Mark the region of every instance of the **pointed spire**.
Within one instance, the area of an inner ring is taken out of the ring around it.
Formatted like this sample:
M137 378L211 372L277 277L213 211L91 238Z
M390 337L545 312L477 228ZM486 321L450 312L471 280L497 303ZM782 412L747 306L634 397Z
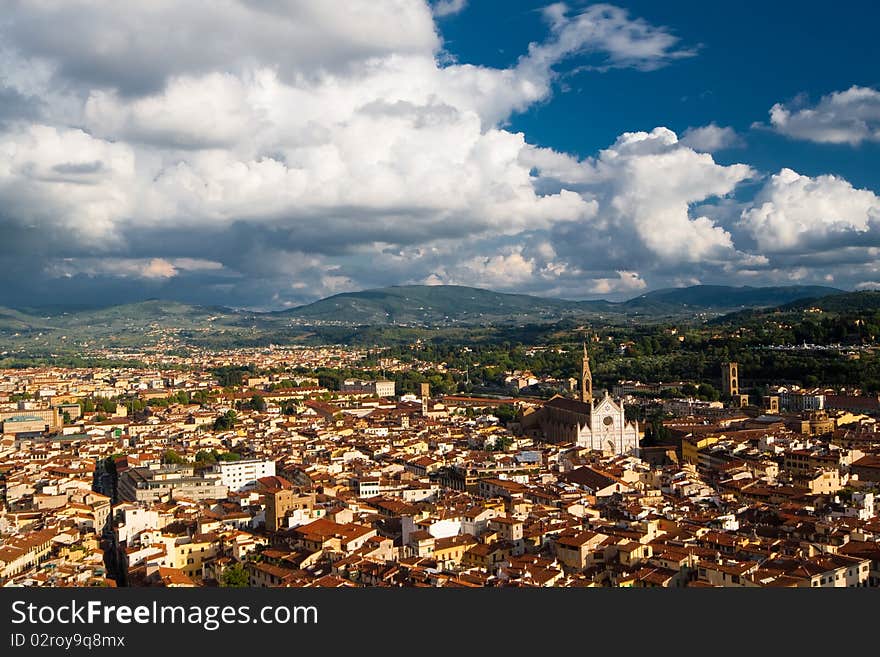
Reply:
M584 339L583 346L583 353L581 379L581 388L580 401L592 405L593 400L592 381L592 375L590 370L588 353L586 347L586 342Z

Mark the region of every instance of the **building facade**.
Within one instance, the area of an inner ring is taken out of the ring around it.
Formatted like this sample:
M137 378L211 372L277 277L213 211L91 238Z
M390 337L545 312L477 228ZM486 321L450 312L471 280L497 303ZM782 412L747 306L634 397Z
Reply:
M580 395L579 401L557 395L535 411L525 413L523 417L523 428L528 432L539 434L548 442L573 442L579 446L609 454L638 454L639 446L638 423L626 421L624 402L613 398L606 392L603 398L597 401L593 397L592 377L587 352L584 346Z
M214 465L212 470L220 475L220 482L231 491L241 491L255 488L258 479L265 477L272 477L276 475L275 460L246 459L238 461L221 462Z
M344 393L355 394L373 395L380 397L393 397L395 394L395 382L387 380L369 380L347 379L342 382L340 391Z

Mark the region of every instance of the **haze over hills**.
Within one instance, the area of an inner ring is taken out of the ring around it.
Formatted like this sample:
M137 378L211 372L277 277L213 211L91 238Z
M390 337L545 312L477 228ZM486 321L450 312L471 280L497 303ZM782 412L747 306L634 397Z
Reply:
M573 301L503 293L461 286L424 286L416 285L385 288L340 294L279 313L306 323L311 321L374 325L391 324L473 324L528 321L532 322L553 321L572 316L589 317L630 316L655 317L672 317L708 311L719 314L745 308L770 307L805 298L813 298L842 293L838 289L819 286L738 287L702 285L653 291L623 302L601 300Z
M445 324L456 322L477 324L484 323L527 321L551 321L575 314L583 314L586 309L604 310L614 305L604 301L578 302L516 294L501 293L483 289L455 285L443 286L407 285L339 294L279 313L298 320L372 325L395 324Z
M735 287L703 285L652 291L623 302L600 300L575 301L496 292L473 287L411 285L343 293L285 311L257 312L153 299L135 303L98 308L62 310L57 308L19 310L0 308L0 331L82 330L107 332L161 327L198 330L214 327L267 328L296 325L323 324L380 326L395 325L425 326L482 325L555 322L567 318L600 319L693 317L702 313L716 315L747 309L774 307L806 299L847 297L841 303L850 305L868 293L848 293L832 288L817 286Z
M731 312L736 309L776 307L804 299L811 299L843 294L844 290L822 286L777 286L767 287L704 285L696 285L682 288L671 288L655 290L622 303L629 314L641 309L647 313L665 313L674 314L688 309L713 311L722 313Z
M865 291L845 292L819 297L802 298L787 303L769 307L750 307L711 319L712 324L730 324L768 320L796 323L803 320L806 315L818 314L822 316L846 314L856 316L867 316L880 311L880 291L864 290Z
M880 291L870 290L853 292L846 292L816 299L800 299L784 305L778 309L782 311L795 310L806 310L812 308L817 308L825 312L831 312L835 313L859 311L875 311L880 310Z
M341 294L285 311L258 312L153 299L135 303L97 308L0 309L0 355L77 354L96 348L127 348L161 344L167 349L185 345L218 349L271 344L375 344L391 340L404 341L424 337L424 331L482 332L543 331L565 321L596 324L630 324L690 321L743 321L799 303L812 307L819 303L846 308L880 304L880 293L866 292L844 293L833 288L804 286L761 288L709 286L656 290L622 302L599 300L574 301L505 293L460 286L401 286Z

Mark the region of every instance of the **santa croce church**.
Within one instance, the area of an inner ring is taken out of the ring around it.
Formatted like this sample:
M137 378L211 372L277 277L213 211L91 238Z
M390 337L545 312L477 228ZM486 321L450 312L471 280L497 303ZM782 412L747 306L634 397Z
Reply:
M609 454L621 454L638 455L639 445L638 422L626 422L623 400L615 401L605 392L604 397L598 401L593 399L592 378L587 351L584 344L581 382L579 399L571 399L557 395L550 399L540 408L525 412L522 418L522 426L525 433L541 438L548 442L571 442L583 447Z

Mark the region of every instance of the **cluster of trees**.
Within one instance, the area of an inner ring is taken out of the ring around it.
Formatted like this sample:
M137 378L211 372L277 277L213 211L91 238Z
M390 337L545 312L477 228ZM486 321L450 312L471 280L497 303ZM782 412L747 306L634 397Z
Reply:
M721 397L720 393L715 387L708 383L704 383L697 385L690 383L686 383L681 388L681 392L684 396L693 397L703 401L719 401Z
M513 437L508 435L494 435L494 443L489 447L489 451L504 451L508 449L513 443Z
M197 464L213 464L219 462L232 462L241 460L241 455L235 452L219 452L216 450L201 450L196 453L195 457Z
M187 462L185 458L179 454L175 450L169 449L164 451L162 457L162 462L166 464L174 465L178 465L183 464Z
M283 379L276 383L272 383L267 386L266 390L270 392L277 390L281 390L293 388L297 387L297 383L293 380L289 379Z
M205 467L220 462L231 462L238 461L242 458L240 454L236 452L221 452L213 449L211 450L201 450L196 453L195 458L195 463L196 467ZM187 459L171 448L163 452L162 458L162 462L166 464L179 465L187 463Z
M263 412L268 408L264 397L258 394L254 394L249 401L240 400L236 402L236 408L239 410L249 410Z
M221 574L219 583L221 587L232 587L241 588L248 587L249 583L248 572L242 563L237 563L225 569Z
M147 366L144 362L132 359L119 359L97 358L74 355L55 354L34 352L34 353L13 357L0 358L0 369L24 369L41 366L51 366L75 369L76 368L146 368Z
M245 375L255 374L255 368L251 365L247 366L224 366L211 370L212 375L216 377L220 386L225 387L241 386Z
M432 394L453 394L460 389L461 377L455 377L451 372L406 370L402 371L385 372L385 378L395 381L395 389L397 394L417 394L421 383L428 382L431 386ZM314 371L319 380L319 384L329 390L340 390L343 380L351 378L372 379L383 377L380 371L348 368L334 369L321 367Z
M496 416L502 424L506 426L512 422L516 421L519 415L518 409L514 406L510 404L503 404L495 408L492 414Z
M84 413L94 413L94 412L111 414L116 412L117 405L121 397L108 398L98 397L85 397L80 403L81 408Z
M146 402L135 397L131 401L133 410L142 410L148 406L155 407L166 407L178 404L187 405L193 403L193 399L189 392L185 390L181 390L166 397L147 400ZM200 393L204 403L207 402L207 391L198 391L196 395Z
M213 425L213 429L216 431L224 431L233 429L235 427L237 419L237 415L234 410L230 410L225 413L217 417Z

